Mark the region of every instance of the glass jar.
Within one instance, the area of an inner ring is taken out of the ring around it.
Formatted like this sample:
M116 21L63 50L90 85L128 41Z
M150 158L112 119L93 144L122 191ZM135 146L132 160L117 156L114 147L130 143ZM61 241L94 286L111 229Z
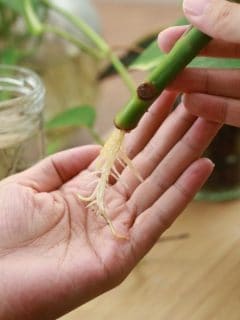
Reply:
M24 66L33 70L39 74L43 80L46 88L46 105L44 113L44 117L46 121L51 120L63 112L69 109L77 106L86 105L95 106L99 87L98 74L100 64L99 60L82 51L69 42L54 34L48 33L43 38L39 46L32 57L23 61ZM92 136L82 128L72 128L66 130L59 130L47 132L47 136L48 152L55 152L78 145L87 144L93 142ZM82 0L78 1L72 0L50 0L55 4L76 17L80 18L93 28L97 33L101 33L101 24L99 19L97 10L90 0ZM69 33L81 41L88 46L94 46L82 33L62 16L53 10L48 10L47 23Z
M208 151L204 154L208 157L215 163L215 167L214 171L209 179L200 192L197 196L197 199L201 200L220 201L240 199L240 129L238 128L228 126L224 126L218 134L212 143L207 150Z
M42 115L44 103L45 90L40 78L33 72L29 69L11 66L0 65L0 179L21 171L31 166L43 157L44 153L43 124L43 119Z

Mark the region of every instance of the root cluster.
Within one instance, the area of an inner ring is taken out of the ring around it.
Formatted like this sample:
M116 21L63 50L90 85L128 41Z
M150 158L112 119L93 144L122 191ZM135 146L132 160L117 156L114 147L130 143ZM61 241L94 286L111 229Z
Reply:
M131 161L123 150L122 148L125 134L125 132L117 129L115 129L105 144L101 151L95 166L96 170L92 173L96 176L96 186L91 194L87 197L83 197L82 195L78 194L80 200L88 203L87 208L95 208L96 214L102 216L106 222L109 226L113 234L117 237L123 238L124 236L120 235L116 230L112 222L107 213L107 209L105 203L105 192L109 185L109 181L112 176L116 181L120 179L121 175L117 168L117 164L122 168L129 167L134 174L138 179L142 181L142 179L140 175L134 167ZM125 182L120 180L122 184Z

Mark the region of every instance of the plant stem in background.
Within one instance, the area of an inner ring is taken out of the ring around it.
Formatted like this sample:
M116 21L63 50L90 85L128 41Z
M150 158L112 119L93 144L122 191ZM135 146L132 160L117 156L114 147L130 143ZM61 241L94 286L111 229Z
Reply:
M102 56L98 51L93 48L88 46L81 41L80 40L69 33L56 27L49 25L44 25L43 28L43 32L46 33L52 33L69 42L70 43L71 43L77 47L82 51L96 59L98 59L98 60L102 58Z
M96 46L103 58L109 59L118 73L121 78L128 88L131 94L134 94L135 90L135 84L128 71L117 56L113 53L109 46L100 35L99 35L88 25L81 19L77 17L60 7L54 4L48 0L41 0L47 7L57 12L67 19L71 23L87 37Z
M75 45L82 50L95 58L100 59L102 58L109 59L118 73L121 78L128 88L131 94L133 95L135 91L135 84L128 71L117 56L113 53L109 46L102 37L98 35L95 31L82 20L60 7L54 4L47 0L41 0L47 7L62 15L65 19L71 23L87 37L96 47L96 49L86 45L82 42L76 37L63 30L54 26L42 24L37 15L34 11L31 0L24 0L24 13L25 19L31 33L38 36L44 33L49 32L57 34L60 37Z
M43 25L36 14L33 8L31 0L23 0L23 8L25 20L30 32L34 35L37 36L41 35L43 32Z
M92 128L88 127L90 128L87 128L92 137L93 137L94 141L95 141L102 146L104 145L104 142L97 132Z

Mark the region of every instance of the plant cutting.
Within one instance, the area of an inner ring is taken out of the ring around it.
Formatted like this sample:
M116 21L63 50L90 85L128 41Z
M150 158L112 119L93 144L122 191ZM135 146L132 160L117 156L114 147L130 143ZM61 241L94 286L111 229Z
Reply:
M189 29L171 50L151 72L149 76L144 83L139 86L130 100L115 117L114 122L116 128L106 143L101 152L97 162L96 173L98 180L95 189L91 195L87 198L79 196L80 199L89 202L89 206L97 206L98 213L103 216L115 234L116 233L107 216L104 204L104 192L107 187L110 176L119 178L120 174L116 171L115 160L132 168L131 160L127 158L127 156L122 149L123 141L125 133L130 131L136 127L139 121L152 103L168 85L193 59L209 42L212 38L193 27L191 25ZM134 169L132 169L134 174L141 180L140 174Z
M92 194L88 197L83 197L79 195L80 200L89 202L88 206L96 206L98 214L102 216L109 225L114 235L122 237L117 232L109 219L107 215L107 211L104 204L104 194L111 176L116 179L120 179L120 173L118 172L115 164L118 162L124 166L129 166L138 179L142 180L140 173L136 170L124 151L122 147L125 134L135 128L143 115L148 109L153 102L167 86L190 61L200 52L202 48L208 44L211 38L193 27L191 27L175 45L169 54L167 54L161 62L150 74L146 81L137 88L130 100L115 117L114 122L116 128L106 142L101 151L96 163L96 186Z

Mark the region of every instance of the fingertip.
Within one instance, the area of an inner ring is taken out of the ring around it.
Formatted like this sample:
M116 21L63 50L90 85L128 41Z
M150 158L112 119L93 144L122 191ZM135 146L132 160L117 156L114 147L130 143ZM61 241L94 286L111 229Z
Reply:
M197 93L186 93L182 95L182 102L187 111L191 114L198 117L202 117L206 118L206 107L207 105L204 100L206 97L206 95L205 94ZM207 118L209 120L210 120L208 116Z
M183 175L178 179L178 184L182 186L184 190L188 190L187 192L190 196L191 197L195 195L201 188L205 183L211 175L213 171L215 166L213 162L210 159L206 158L201 158L197 160L183 173Z
M158 45L160 49L164 52L168 52L170 50L171 46L168 35L169 33L169 29L167 29L159 33L157 41L158 41Z
M189 172L193 173L191 174L199 175L203 177L205 176L209 176L213 170L215 166L215 164L210 159L206 157L201 157L203 158L200 158L194 162L192 164L190 167Z
M215 39L222 40L232 43L239 42L240 40L240 33L238 32L239 18L240 10L239 1L233 1L223 0L219 1L211 0L184 0L183 5L183 11L184 15L193 26Z
M198 115L192 111L195 109L193 109L192 106L193 101L192 103L191 99L192 101L191 97L192 99L192 94L186 94L186 93L182 95L182 102L184 106L187 110L190 113L194 115Z
M214 169L215 168L215 164L211 159L207 158L202 158L199 160L201 160L203 167L204 165L207 171L208 169L209 175L210 175Z
M182 98L183 104L187 111L191 114L200 118L205 119L205 121L211 122L215 124L216 125L220 125L225 122L225 114L223 111L226 105L226 101L225 99L210 95L206 94L198 93L186 93L188 94L184 94Z
M182 95L181 99L184 106L186 107L186 103L187 99L186 94L182 94Z
M215 167L215 164L208 158L200 158L197 163L197 174L198 178L196 178L196 181L198 181L198 189L199 189L204 185L211 175ZM197 191L197 188L196 189Z
M198 173L200 182L199 183L199 189L204 185L211 175L214 170L215 166L215 162L214 164L209 158L200 158L198 161Z
M166 29L159 33L158 38L158 44L160 48L163 52L169 52L175 43L181 36L186 30L189 27L187 26L174 26L176 27L171 27Z

